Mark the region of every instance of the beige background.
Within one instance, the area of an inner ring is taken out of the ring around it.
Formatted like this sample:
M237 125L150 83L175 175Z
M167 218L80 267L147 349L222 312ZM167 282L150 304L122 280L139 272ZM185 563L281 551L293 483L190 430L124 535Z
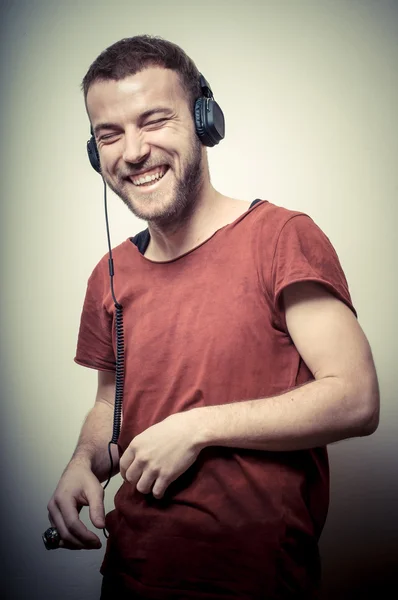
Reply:
M189 53L208 79L226 117L226 141L209 151L213 183L220 191L246 200L262 197L282 206L307 212L329 236L340 257L361 324L371 342L380 380L382 406L380 427L372 437L341 442L330 447L332 494L329 518L320 544L324 563L325 598L387 598L375 589L393 578L398 567L397 366L397 303L396 240L397 207L398 5L393 1L230 1L94 2L28 1L2 2L1 59L1 260L2 526L2 597L40 600L97 599L100 585L98 570L103 552L45 552L40 533L48 526L46 504L73 450L82 421L93 402L97 373L73 364L77 332L87 278L106 248L101 178L90 168L85 149L89 128L79 84L93 58L107 46L120 38L141 33L158 34L178 43ZM110 220L113 246L144 228L114 195L110 195ZM111 508L118 479L106 491L107 508Z

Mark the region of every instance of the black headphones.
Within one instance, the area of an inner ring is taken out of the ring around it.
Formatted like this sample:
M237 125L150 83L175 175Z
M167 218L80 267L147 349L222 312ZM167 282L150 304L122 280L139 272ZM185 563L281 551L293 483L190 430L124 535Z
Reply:
M205 78L200 73L200 84L202 91L202 96L197 99L195 103L194 112L195 129L198 136L204 146L212 147L220 142L225 137L225 122L223 113L220 107L215 100L209 84ZM91 137L87 143L87 151L90 162L96 172L101 173L100 160L92 128L91 129Z

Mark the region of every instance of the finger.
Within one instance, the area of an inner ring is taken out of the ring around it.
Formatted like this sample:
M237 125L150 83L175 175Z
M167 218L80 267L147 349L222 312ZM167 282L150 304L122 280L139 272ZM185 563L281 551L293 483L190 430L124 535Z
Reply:
M101 485L97 486L93 486L87 487L86 494L89 505L89 515L90 519L94 526L102 530L105 526L105 512L103 498L104 500L104 491Z
M59 546L62 547L66 547L70 549L74 549L79 550L84 548L84 546L80 540L74 536L69 532L62 516L62 514L55 505L52 509L51 516L49 512L49 520L52 526L56 528L58 532L61 539Z
M61 538L60 527L57 527L55 520L51 517L50 512L48 514L48 518L51 525L51 526L56 528ZM77 539L76 542L73 548L71 546L70 549L80 550L79 543ZM59 547L60 548L64 548L66 547L63 540L61 539L60 538Z
M85 548L100 548L101 544L100 540L97 535L96 535L88 529L80 519L76 506L70 503L58 502L57 506L63 518L64 524L66 528L66 535L60 532L61 537L65 543L72 543L76 539Z
M149 470L146 465L141 463L136 459L132 464L127 470L125 476L125 480L129 483L134 487L136 487L139 481L143 475L150 476ZM153 477L152 482L154 481L155 477ZM144 472L147 471L147 473Z
M153 484L156 480L157 476L158 475L147 471L143 473L142 474L138 481L136 485L136 489L140 492L144 494L147 494L151 492Z
M119 465L120 473L123 479L126 480L126 472L135 459L135 453L133 449L129 446L123 454L119 461Z
M52 526L56 528L61 538L60 547L64 547L66 543L71 549L82 549L83 546L80 540L76 538L69 532L65 523L61 512L54 501L52 504L48 506L48 517L50 522Z
M153 487L152 492L152 493L155 498L160 499L163 497L166 490L170 483L169 481L164 478L160 477L158 477Z

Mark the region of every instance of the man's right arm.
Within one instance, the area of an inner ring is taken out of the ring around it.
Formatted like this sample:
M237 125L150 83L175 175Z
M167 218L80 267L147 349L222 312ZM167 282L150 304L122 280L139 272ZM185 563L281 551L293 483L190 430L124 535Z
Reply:
M110 463L108 451L108 444L112 437L115 394L115 372L110 372L98 371L98 387L94 406L87 416L81 431L75 452L72 457L71 462L83 464L89 468L96 476L100 482L106 481L109 475ZM119 457L117 448L113 443L111 447L114 468L112 476L119 472Z
M64 471L56 489L48 505L49 519L52 525L57 527L62 541L60 545L70 549L92 549L101 547L100 540L94 533L87 529L79 517L80 510L84 506L89 506L89 516L94 526L101 529L105 526L105 517L103 500L104 492L100 482L104 481L109 477L110 461L108 451L108 444L112 437L113 419L115 392L115 373L98 371L98 386L95 404L87 416L81 431L77 446L71 460ZM111 448L114 468L112 475L119 471L119 458L116 445L112 444Z

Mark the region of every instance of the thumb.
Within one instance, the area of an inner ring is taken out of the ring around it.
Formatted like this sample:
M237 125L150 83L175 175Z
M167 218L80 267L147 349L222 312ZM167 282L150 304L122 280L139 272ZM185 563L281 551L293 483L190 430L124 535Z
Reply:
M105 513L103 500L104 496L104 492L102 486L96 481L97 485L90 485L86 490L89 507L89 516L91 521L95 527L101 529L105 527Z

